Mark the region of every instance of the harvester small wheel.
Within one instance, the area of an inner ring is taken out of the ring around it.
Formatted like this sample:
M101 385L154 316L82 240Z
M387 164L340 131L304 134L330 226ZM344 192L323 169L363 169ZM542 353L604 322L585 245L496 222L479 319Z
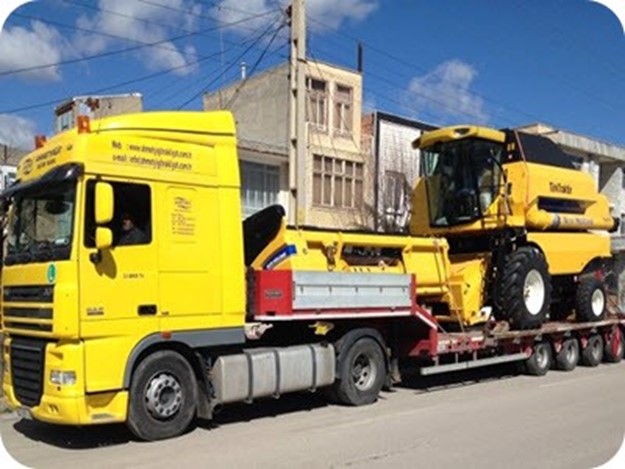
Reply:
M361 337L340 354L338 361L337 380L330 392L337 402L348 405L359 406L374 403L377 399L386 379L386 364L383 351L378 343L372 337Z
M134 435L143 440L150 441L170 438L180 435L189 427L195 416L197 399L197 385L195 375L188 361L178 353L168 350L162 350L147 356L137 367L133 374L129 394L128 420L127 425Z
M579 344L576 338L570 338L563 341L561 350L557 353L555 363L556 361L556 368L563 371L572 371L578 364L580 356Z
M527 374L535 376L544 376L550 369L552 362L552 345L545 341L537 342L534 346L532 354L525 363L525 370Z
M610 363L618 363L623 359L624 351L623 337L619 328L615 327L609 339L605 342L603 358L605 362Z
M589 336L586 347L582 350L581 355L581 364L585 366L591 367L595 367L600 364L603 356L604 350L604 342L602 337L598 334L594 334Z
M606 314L606 297L605 288L602 281L592 276L588 276L580 280L577 288L576 299L576 317L577 321L582 322L599 321L604 319Z
M547 318L551 301L551 281L546 260L541 252L533 247L522 247L507 255L497 290L500 319L508 320L513 328L524 329L539 328Z

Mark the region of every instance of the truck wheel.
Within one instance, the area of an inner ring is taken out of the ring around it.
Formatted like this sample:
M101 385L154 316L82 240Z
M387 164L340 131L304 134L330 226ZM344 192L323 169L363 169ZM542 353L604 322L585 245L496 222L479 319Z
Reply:
M547 318L551 301L551 283L546 260L540 251L532 247L522 247L507 256L499 282L498 292L500 316L509 321L514 328L527 329L540 327Z
M195 376L189 363L179 354L172 351L166 350L156 352L144 359L138 366L133 374L129 395L128 426L132 433L140 439L149 441L165 439L180 435L188 428L195 415L197 398L197 386Z
M623 357L624 351L623 339L619 328L617 326L611 335L610 340L605 342L603 358L605 362L610 363L617 363L621 361Z
M527 360L525 363L525 370L527 374L535 376L544 376L550 369L552 361L552 350L551 345L547 342L539 342L534 345L533 353Z
M599 321L604 319L606 314L606 295L604 285L600 280L593 277L586 277L579 282L576 295L576 317L577 321L582 322Z
M386 373L386 368L384 354L378 343L370 337L364 337L354 342L339 360L337 374L338 379L334 385L332 394L339 403L356 406L371 404L376 401L385 381Z
M604 343L602 337L598 334L594 334L589 336L587 346L582 350L581 355L581 364L585 366L591 367L595 367L600 364L603 356L604 350Z
M556 368L563 371L572 371L577 365L580 357L579 342L574 338L570 338L563 341L561 350L556 356Z

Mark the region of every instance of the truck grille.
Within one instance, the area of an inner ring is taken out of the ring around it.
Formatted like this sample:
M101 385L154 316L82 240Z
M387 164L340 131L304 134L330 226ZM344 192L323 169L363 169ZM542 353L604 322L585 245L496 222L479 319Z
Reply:
M54 288L51 286L6 286L3 292L3 305L2 318L5 328L16 331L33 331L41 333L51 333L53 330L53 309L52 304L54 297Z
M32 407L39 405L43 390L44 358L46 341L34 339L29 339L16 337L11 339L10 350L10 365L11 375L15 396L21 404Z

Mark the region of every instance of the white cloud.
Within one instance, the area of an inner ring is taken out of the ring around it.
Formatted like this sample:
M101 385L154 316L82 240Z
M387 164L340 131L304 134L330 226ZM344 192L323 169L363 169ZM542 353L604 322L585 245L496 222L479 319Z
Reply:
M483 99L471 92L470 88L477 75L477 70L470 65L460 60L455 59L444 62L427 74L413 78L409 85L409 98L416 108L438 117L470 119L479 123L484 123L489 120L489 116L484 107Z
M377 0L310 0L306 3L307 13L313 20L307 24L310 29L322 30L326 27L337 28L344 22L348 20L360 21L364 19L376 9L378 5ZM258 15L268 11L275 10L277 3L284 8L291 1L287 0L221 0L213 10L213 14L217 16L222 24L232 23L244 20L254 15ZM247 34L251 31L259 28L276 19L270 15L254 19L232 27L235 30L242 34ZM318 24L322 22L325 26Z
M30 149L33 145L36 127L34 121L17 116L8 114L0 114L0 143L17 148L26 149Z
M56 29L48 26L38 21L33 21L30 29L18 26L8 28L0 33L0 72L22 69L55 63L62 59L65 41ZM60 80L60 69L55 66L22 72L19 76L41 80Z
M130 47L143 43L164 42L152 47L138 49L136 53L139 58L149 68L158 70L176 68L171 72L184 76L198 67L194 66L180 68L196 60L195 49L190 46L179 46L171 42L166 41L167 37L185 35L184 31L178 29L170 30L163 25L176 25L185 30L196 30L202 6L191 0L159 0L152 3L123 0L99 0L98 5L101 11L93 15L84 15L78 18L77 24L80 28L102 32L115 37L111 37L83 32L78 34L75 42L82 45L82 53L91 54L102 52L115 44L123 42L122 37L131 40Z

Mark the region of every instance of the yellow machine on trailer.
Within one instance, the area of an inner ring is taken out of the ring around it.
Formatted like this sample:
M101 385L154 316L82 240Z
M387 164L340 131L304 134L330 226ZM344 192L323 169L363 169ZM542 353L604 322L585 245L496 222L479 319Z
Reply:
M561 319L573 310L579 321L601 320L605 315L604 263L610 256L610 240L605 231L617 229L618 220L611 217L608 199L598 192L590 175L574 168L570 157L548 138L509 130L500 131L476 126L458 126L429 132L413 143L422 151L423 175L413 192L410 231L415 236L443 236L450 245L450 262L481 262L487 272L484 303L493 305L497 318L507 320L519 328L537 327L548 318Z

